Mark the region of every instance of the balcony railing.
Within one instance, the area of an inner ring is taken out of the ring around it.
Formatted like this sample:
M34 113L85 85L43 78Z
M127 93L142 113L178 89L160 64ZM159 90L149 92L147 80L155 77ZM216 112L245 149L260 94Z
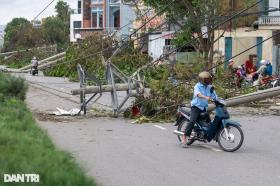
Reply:
M110 0L111 5L112 4L114 4L118 3L118 4L122 1L120 0Z
M259 17L259 25L267 25L274 26L279 25L280 27L280 16L263 16Z

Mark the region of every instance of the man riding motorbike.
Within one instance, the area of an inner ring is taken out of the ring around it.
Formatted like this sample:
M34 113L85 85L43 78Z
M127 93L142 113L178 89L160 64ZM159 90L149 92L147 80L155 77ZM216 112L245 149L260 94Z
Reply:
M32 60L31 61L31 66L32 64L31 69L31 74L33 75L38 74L38 61L36 57L34 56Z
M34 67L36 70L38 66L38 62L36 57L34 56L32 60L31 59L32 67Z
M208 106L208 101L214 99L214 101L217 97L217 94L215 93L214 88L211 84L212 84L212 77L210 73L205 71L200 73L198 77L199 81L195 86L194 89L194 93L193 98L191 102L191 113L190 120L185 130L185 132L181 139L182 145L182 147L186 148L189 140L191 140L191 134L192 130L194 127L195 122L198 121L200 113L205 112Z

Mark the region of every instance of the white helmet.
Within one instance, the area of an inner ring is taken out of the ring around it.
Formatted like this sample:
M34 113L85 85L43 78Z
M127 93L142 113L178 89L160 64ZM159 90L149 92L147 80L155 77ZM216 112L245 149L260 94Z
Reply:
M34 55L33 60L36 60L36 57Z
M267 59L265 64L267 65L270 64L270 61L268 60Z
M262 65L266 65L267 64L267 60L263 59L260 61L261 66Z

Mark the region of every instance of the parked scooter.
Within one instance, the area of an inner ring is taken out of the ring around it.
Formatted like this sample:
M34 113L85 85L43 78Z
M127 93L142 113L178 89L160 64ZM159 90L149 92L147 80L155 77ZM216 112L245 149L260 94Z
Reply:
M204 112L200 114L200 118L198 122L195 123L194 128L191 134L190 140L188 141L187 145L191 145L193 142L198 141L204 142L206 143L215 140L219 145L222 150L229 152L233 152L239 149L242 145L244 139L244 135L241 128L241 125L237 122L229 119L230 117L225 105L225 101L221 99L213 100L213 101L216 106L215 111L215 116L212 122L208 112ZM177 128L174 132L178 137L178 138L181 143L181 137L184 133L184 131L190 119L191 109L181 105L178 109L178 115L176 123Z
M32 67L31 68L30 74L31 73L34 77L37 73L38 76L38 68L34 66Z
M278 73L273 74L275 75L268 77L270 78L266 78L264 81L264 84L268 84L268 88L272 88L280 86L280 74Z

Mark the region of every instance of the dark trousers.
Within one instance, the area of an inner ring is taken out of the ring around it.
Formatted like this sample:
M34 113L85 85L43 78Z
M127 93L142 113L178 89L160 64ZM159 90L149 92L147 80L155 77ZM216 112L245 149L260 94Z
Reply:
M190 121L187 126L185 130L185 134L186 136L190 136L193 128L194 128L194 125L196 121L198 121L199 118L201 113L204 112L206 112L201 110L197 107L193 106L192 108L191 106L191 114Z

